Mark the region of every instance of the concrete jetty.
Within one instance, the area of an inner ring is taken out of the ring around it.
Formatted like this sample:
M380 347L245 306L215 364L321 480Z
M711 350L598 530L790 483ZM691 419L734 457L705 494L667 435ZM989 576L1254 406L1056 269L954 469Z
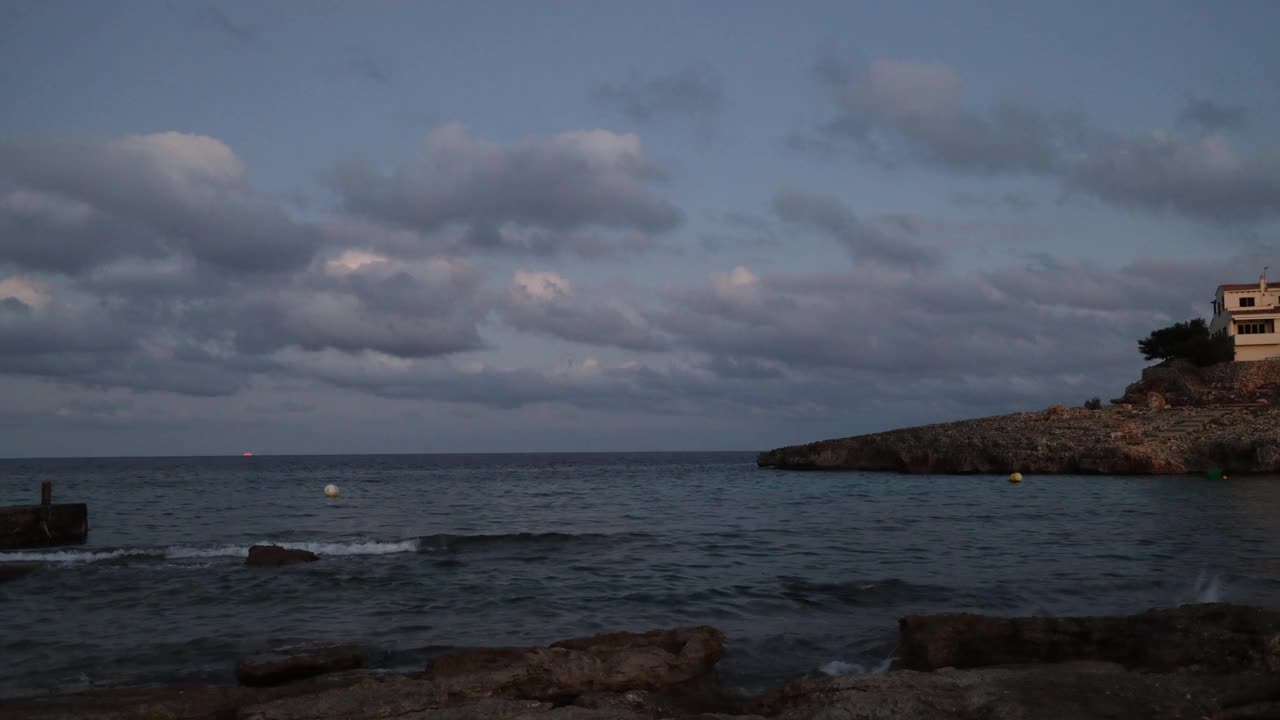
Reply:
M48 480L42 484L40 505L33 505L0 507L0 551L78 543L86 540L88 533L88 514L87 505L83 503L53 504L52 499L52 485Z

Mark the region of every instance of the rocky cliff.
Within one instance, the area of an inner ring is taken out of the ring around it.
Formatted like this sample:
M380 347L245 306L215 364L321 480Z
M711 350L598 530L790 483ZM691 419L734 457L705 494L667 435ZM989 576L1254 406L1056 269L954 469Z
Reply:
M1280 360L1255 362L1228 363L1204 369L1177 365L1150 368L1110 406L1093 410L1055 406L1045 410L910 428L776 449L759 454L758 466L802 470L872 470L910 473L1167 474L1199 473L1218 467L1229 473L1280 473Z

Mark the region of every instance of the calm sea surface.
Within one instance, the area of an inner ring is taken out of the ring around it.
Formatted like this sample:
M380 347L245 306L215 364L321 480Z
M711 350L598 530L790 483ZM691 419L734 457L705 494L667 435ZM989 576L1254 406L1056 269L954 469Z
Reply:
M55 481L55 501L90 503L90 543L51 551L0 553L0 562L46 560L44 571L0 586L0 697L123 682L232 679L233 658L242 653L316 641L365 643L381 666L415 668L440 647L542 643L602 631L712 623L731 639L722 670L727 682L750 691L795 676L875 670L894 654L897 617L914 612L967 610L995 613L1126 613L1202 599L1280 606L1280 477L1212 481L1194 478L1032 477L1015 486L998 477L901 476L869 473L799 474L756 469L752 454L674 454L258 457L72 460L0 460L0 505L33 503L43 478ZM309 549L323 556L318 563L277 569L245 568L247 547L262 541ZM340 499L323 498L326 483L341 486Z

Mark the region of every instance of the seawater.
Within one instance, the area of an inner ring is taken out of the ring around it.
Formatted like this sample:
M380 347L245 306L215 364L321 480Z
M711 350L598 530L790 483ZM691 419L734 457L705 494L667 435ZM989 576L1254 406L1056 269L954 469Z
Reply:
M998 477L903 476L877 473L792 473L758 469L750 453L250 457L0 461L0 505L32 503L43 479L53 480L56 501L89 503L91 532L87 545L0 554L0 562L44 561L44 571L0 586L0 697L136 682L232 680L233 661L240 654L315 642L351 642L367 645L377 666L419 669L432 654L455 647L537 644L596 632L712 624L730 637L722 674L731 685L750 692L795 677L883 670L895 652L896 618L912 612L970 611L1002 614L1129 613L1188 602L1220 600L1280 607L1280 478L1029 477L1019 486ZM319 552L318 563L274 569L244 567L243 558L253 543L272 543ZM339 499L325 499L321 489L330 482L341 487Z

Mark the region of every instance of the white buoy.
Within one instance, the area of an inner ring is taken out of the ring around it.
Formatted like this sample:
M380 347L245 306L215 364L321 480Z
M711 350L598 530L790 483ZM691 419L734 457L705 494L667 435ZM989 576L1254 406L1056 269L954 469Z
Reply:
M336 498L339 494L339 488L333 484L329 484L324 487L324 495L329 498Z
M1012 483L1018 483L1022 482L1023 478L1022 474L1018 472L1015 472L1010 475L1009 480Z

